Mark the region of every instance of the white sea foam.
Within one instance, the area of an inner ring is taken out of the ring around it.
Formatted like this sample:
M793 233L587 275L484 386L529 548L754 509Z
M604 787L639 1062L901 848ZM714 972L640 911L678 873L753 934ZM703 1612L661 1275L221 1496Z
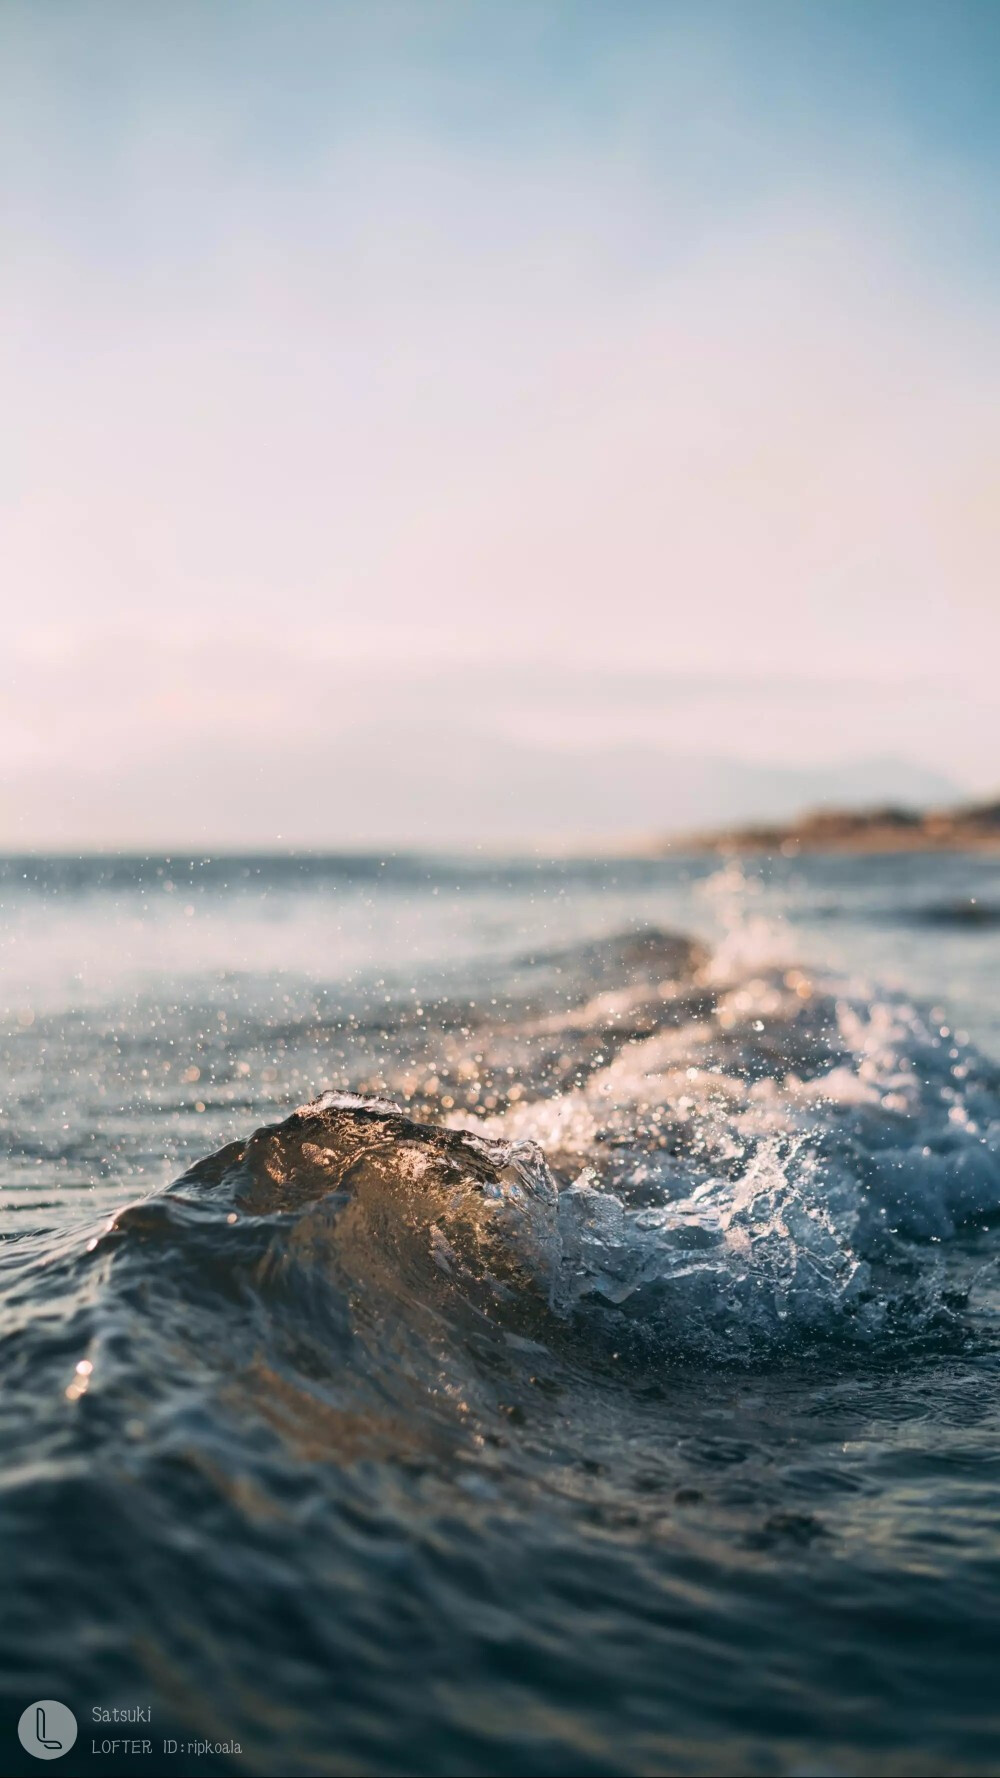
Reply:
M994 1070L977 1052L903 996L859 994L837 980L814 978L769 956L764 930L745 931L709 959L697 985L713 990L713 1010L628 1042L570 1091L525 1096L502 1115L477 1122L482 1134L536 1142L566 1179L558 1201L558 1259L551 1276L552 1301L563 1312L606 1302L637 1316L667 1317L682 1336L734 1350L807 1330L873 1337L904 1310L926 1317L938 1304L937 1251L962 1225L1000 1210L1000 1107ZM614 1008L603 995L571 1020L578 1035L589 1019L605 1027ZM650 983L643 1004L657 999L660 984Z

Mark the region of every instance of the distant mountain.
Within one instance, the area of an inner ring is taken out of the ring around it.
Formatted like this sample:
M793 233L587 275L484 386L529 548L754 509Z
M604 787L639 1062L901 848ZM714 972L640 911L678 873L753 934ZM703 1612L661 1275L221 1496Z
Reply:
M424 722L372 722L310 740L275 733L266 749L250 749L237 737L214 736L211 743L160 730L153 745L113 764L88 757L74 768L24 777L0 795L0 846L94 845L331 848L371 845L418 846L626 843L664 833L788 821L803 807L947 804L961 793L949 779L903 760L881 757L822 767L768 766L731 758L681 754L646 745L583 748L514 740L482 718L472 727L445 709L429 709Z
M582 751L515 744L484 731L456 735L448 729L396 736L384 730L354 737L351 750L363 777L351 784L352 823L373 833L376 818L382 832L445 840L623 836L748 820L787 821L804 806L870 805L873 801L921 804L955 801L958 787L942 775L892 759L874 759L826 768L764 766L732 759L681 755L636 744ZM377 808L363 793L377 789Z

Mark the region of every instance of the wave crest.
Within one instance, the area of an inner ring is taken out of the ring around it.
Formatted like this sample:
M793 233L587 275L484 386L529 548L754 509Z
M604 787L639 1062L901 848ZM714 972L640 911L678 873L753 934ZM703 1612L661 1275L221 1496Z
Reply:
M731 952L704 959L661 944L619 948L629 973L553 1014L505 1015L476 1033L483 1061L517 1080L503 1110L487 1118L456 1110L422 1122L393 1097L330 1093L192 1170L183 1183L222 1186L243 1214L269 1216L352 1205L354 1253L376 1251L395 1268L392 1289L537 1333L540 1320L645 1330L670 1349L712 1358L743 1358L815 1336L867 1340L924 1331L952 1319L955 1299L942 1247L964 1224L1000 1209L1000 1115L996 1071L963 1040L902 997L865 1000L796 968L761 963L758 944L749 969ZM561 1077L550 1064L558 1045Z

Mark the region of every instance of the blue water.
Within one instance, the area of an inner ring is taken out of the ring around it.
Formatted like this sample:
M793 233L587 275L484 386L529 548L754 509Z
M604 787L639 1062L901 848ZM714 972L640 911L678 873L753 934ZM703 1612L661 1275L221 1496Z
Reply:
M15 1738L21 1710L38 1698L68 1703L82 1727L59 1770L325 1773L992 1772L999 1766L997 1330L1000 1184L1000 859L892 857L778 860L185 859L0 861L4 1162L0 1177L1 1771L38 1769ZM148 1728L97 1726L93 1711L149 1707ZM149 1755L110 1744L149 1735Z

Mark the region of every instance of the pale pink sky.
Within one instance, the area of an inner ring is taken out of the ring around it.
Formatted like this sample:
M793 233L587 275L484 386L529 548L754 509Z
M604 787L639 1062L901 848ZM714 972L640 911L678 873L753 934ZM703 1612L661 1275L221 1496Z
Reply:
M1000 320L988 279L928 236L928 204L952 219L976 207L968 172L932 143L908 142L908 180L878 176L879 126L854 119L851 154L799 168L791 141L772 176L728 203L710 199L686 160L665 161L643 120L641 59L623 73L599 141L561 112L548 139L458 135L396 108L337 129L314 94L316 131L292 156L244 148L240 91L221 76L195 106L182 44L172 43L176 81L155 77L148 37L125 59L126 103L100 125L86 108L50 132L60 85L21 11L20 79L2 188L10 252L0 304L0 355L8 424L1 517L6 608L0 715L0 845L211 841L220 806L240 811L229 839L351 843L379 828L302 795L303 761L328 772L370 770L376 799L392 773L392 750L432 724L492 736L496 765L512 739L558 753L621 745L795 767L894 755L978 792L1000 787L994 676L1000 638ZM215 792L189 819L166 792L171 760L195 754ZM287 762L288 822L274 787L255 812L254 776L280 779ZM588 829L585 789L551 826ZM689 107L728 103L719 72ZM447 749L428 762L448 798ZM436 837L432 809L415 821L415 837ZM647 825L670 824L668 791Z

